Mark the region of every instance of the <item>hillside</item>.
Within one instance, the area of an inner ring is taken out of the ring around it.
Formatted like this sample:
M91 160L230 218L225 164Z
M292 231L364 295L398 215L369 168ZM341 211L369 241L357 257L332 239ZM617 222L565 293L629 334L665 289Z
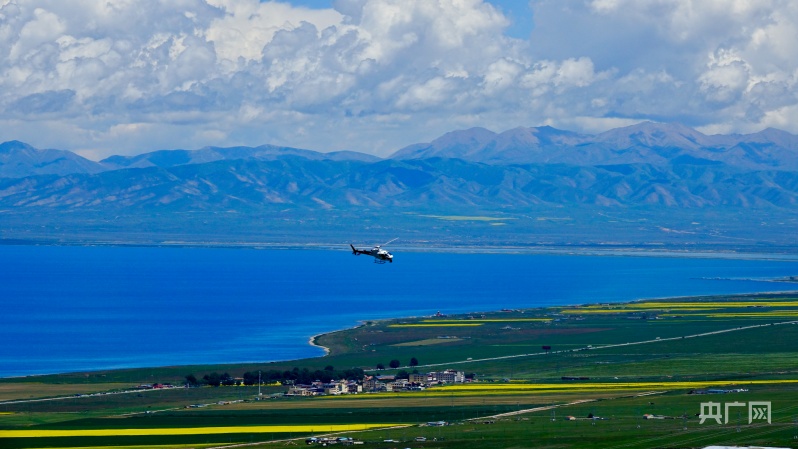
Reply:
M668 208L752 207L793 209L798 203L798 173L772 170L746 171L723 165L715 165L681 159L667 165L629 164L582 166L559 164L538 164L501 166L470 162L457 159L389 160L372 163L352 161L312 160L288 156L271 161L251 160L218 161L200 164L107 171L96 174L50 175L0 179L0 208L78 210L85 208L132 208L165 211L205 210L261 210L275 206L320 209L386 208L459 210L471 207L477 210L512 210L536 205L567 206L589 205L623 209L632 206L654 206Z
M545 242L554 245L621 243L627 245L663 244L757 247L793 245L798 197L798 136L772 129L749 135L708 136L681 125L644 123L591 136L546 127L513 129L499 134L482 128L451 132L430 143L411 145L386 160L358 152L321 153L309 150L272 146L165 150L134 156L112 156L97 164L65 151L36 149L17 141L1 145L0 207L5 217L0 236L5 240L55 238L60 241L91 240L99 235L129 237L144 233L148 241L177 236L205 241L266 239L300 242L336 241L351 234L374 233L376 239L402 234L404 239L434 237L436 241L493 244ZM428 228L423 216L510 217L485 228L482 218ZM549 216L566 221L551 229L544 228ZM185 214L201 217L202 229ZM674 230L663 240L662 229Z

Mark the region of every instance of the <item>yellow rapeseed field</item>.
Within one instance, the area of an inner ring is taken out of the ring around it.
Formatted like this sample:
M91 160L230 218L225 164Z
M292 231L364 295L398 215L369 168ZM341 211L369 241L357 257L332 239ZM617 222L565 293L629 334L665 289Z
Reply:
M733 318L754 317L752 318L761 317L798 317L798 311L770 311L766 312L756 312L718 313L706 314L705 316L713 318Z
M626 304L610 305L589 305L577 308L565 309L570 311L581 310L605 310L654 309L682 309L686 308L703 309L731 308L754 307L798 307L798 301L752 301L734 301L694 302L646 302Z
M392 324L388 326L393 328L416 327L472 327L481 326L483 323L426 323L421 323L417 324L413 323L406 324Z
M470 323L482 323L527 322L539 322L552 321L552 318L511 318L507 319L479 319L457 320L440 320L428 319L422 320L422 323L451 324Z
M243 434L264 433L302 433L325 432L342 432L394 427L401 424L350 424L346 425L336 424L318 424L316 425L292 425L258 426L203 427L191 428L151 428L129 429L98 429L40 430L27 429L23 430L0 430L0 438L68 437L128 436L160 436L193 435Z
M571 309L562 311L563 314L571 314L575 315L590 314L607 314L630 313L639 313L643 312L647 313L661 311L666 311L674 310L671 308L648 308L644 309L640 308L618 308L616 309ZM678 308L678 312L692 311L701 312L721 309L725 308L715 307L717 308Z
M659 302L637 303L626 305L591 305L573 308L565 308L561 312L565 314L607 314L669 311L676 312L709 312L728 309L775 307L783 308L792 307L798 308L798 301L730 301L728 302ZM757 317L759 314L745 315L749 313L759 313L757 312L740 312L730 312L731 313L739 313L743 315L722 315L726 317ZM792 316L784 313L789 312L798 313L798 309L787 311L777 316ZM713 313L712 317L722 317Z
M591 383L552 383L530 384L487 384L477 383L457 385L442 387L439 391L497 391L508 390L533 392L537 390L582 391L596 391L612 389L688 389L735 385L740 386L770 384L798 384L798 380L743 380L709 381L637 382Z
M70 446L70 449L184 449L196 449L208 447L218 447L218 444L205 443L207 444L193 444L171 445L137 445L115 446L86 446L78 447Z

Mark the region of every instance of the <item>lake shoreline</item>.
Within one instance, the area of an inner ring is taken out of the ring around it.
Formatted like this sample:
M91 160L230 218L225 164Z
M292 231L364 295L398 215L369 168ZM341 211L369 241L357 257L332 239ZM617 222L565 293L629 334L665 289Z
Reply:
M130 367L110 369L84 370L0 377L0 381L8 381L13 382L17 380L29 381L38 377L48 377L81 374L96 374L117 371L158 369L167 368L189 368L202 365L225 367L238 365L281 364L331 356L331 349L318 342L319 338L341 332L348 332L365 326L369 323L410 319L426 318L428 316L401 316L388 318L365 320L361 320L355 325L313 335L307 341L308 345L323 350L324 354L320 356L297 358L290 358L278 360L232 362L177 365L165 365ZM637 303L649 301L682 301L686 299L700 299L709 301L720 298L725 298L730 296L749 297L756 297L766 295L783 295L798 294L798 290L734 294L704 295L693 295L638 299L614 303L613 306L624 305L633 305ZM505 310L481 310L477 311L464 312L447 315L448 319L456 319L476 314L498 314ZM603 304L601 301L594 303L587 303L573 304L570 306L581 307ZM545 306L540 308L518 309L514 311L526 311L538 309L547 309L560 306Z
M775 252L747 251L731 248L723 248L716 250L695 250L676 247L660 246L652 247L631 245L627 246L609 247L599 244L579 246L551 245L528 245L524 246L508 245L450 245L438 243L430 245L412 244L403 245L400 243L391 245L393 252L426 253L488 254L549 255L628 257L656 257L761 260L798 261L798 254L791 251ZM86 242L74 241L0 240L0 246L110 247L131 248L182 248L293 251L297 250L322 251L351 251L348 243L289 242L283 243L261 242L223 242L171 241L151 242L95 241Z
M349 328L336 330L335 331L320 333L314 335L309 338L308 343L310 346L322 349L324 353L323 357L329 356L331 352L329 348L318 343L318 338L330 334L337 332L346 331L346 330L355 329L357 326Z

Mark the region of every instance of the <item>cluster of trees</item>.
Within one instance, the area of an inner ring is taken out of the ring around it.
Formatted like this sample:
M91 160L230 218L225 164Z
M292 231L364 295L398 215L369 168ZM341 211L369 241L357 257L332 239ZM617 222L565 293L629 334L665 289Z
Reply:
M400 370L396 375L396 379L409 379L409 375L412 373L405 370ZM413 369L412 374L417 374L419 373L417 369Z
M352 380L358 380L362 379L364 375L364 371L360 368L356 368L341 370L337 370L332 366L327 365L323 370L316 370L312 371L307 368L294 368L290 371L282 371L274 370L262 371L260 375L263 383L272 383L279 382L283 384L309 384L315 381L328 382L341 379ZM243 375L244 385L256 385L258 381L258 372L248 372Z
M396 379L409 379L410 374L418 374L420 370L416 369L413 369L411 373L406 370L402 370L398 371L396 375ZM476 375L475 373L465 373L465 375L464 375L466 379L471 379L471 380L475 379Z
M226 373L220 374L216 372L205 375L199 380L192 374L185 376L187 384L191 387L206 385L217 387L221 385L231 386L233 385L237 385L237 382L230 374Z
M399 367L402 366L401 362L397 359L392 359L389 363L390 368L394 368L394 369ZM418 358L412 357L409 362L409 366L414 367L420 364L417 359ZM385 369L385 365L381 363L376 364L376 369L380 370Z
M259 376L263 384L270 384L278 382L282 384L309 384L317 380L324 382L341 379L352 380L358 380L363 378L364 374L363 369L355 368L343 370L335 370L333 366L328 365L322 370L316 370L312 371L307 368L294 368L290 371L266 370L260 372L247 372L243 374L242 379L236 380L227 373L219 374L215 372L205 375L199 380L192 374L185 376L188 386L201 386L205 385L217 387L221 385L257 385Z
M281 371L272 369L268 370L249 372L244 373L242 378L236 379L226 372L221 374L215 372L206 374L199 380L193 373L185 376L186 382L190 387L209 386L258 385L259 375L263 384L272 384L278 382L282 384L309 384L315 381L329 382L333 380L343 379L350 380L359 380L363 378L365 372L359 368L337 370L328 365L322 370L316 370L312 371L307 368L301 368L296 367L291 370ZM395 369L403 365L398 359L392 359L389 363L390 368ZM409 362L409 366L414 367L420 364L416 357L412 357ZM398 373L397 377L406 379L409 375L408 371L403 370ZM379 370L385 369L385 365L380 363L375 366ZM414 369L414 373L419 372Z

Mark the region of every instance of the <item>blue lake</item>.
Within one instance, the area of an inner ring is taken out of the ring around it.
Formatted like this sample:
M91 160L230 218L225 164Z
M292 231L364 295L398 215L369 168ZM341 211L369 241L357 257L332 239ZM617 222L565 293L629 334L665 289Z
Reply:
M0 246L0 377L111 368L296 359L323 354L307 342L313 334L349 327L367 319L531 307L678 296L792 290L794 285L762 280L798 274L798 263L789 261L697 258L395 252L394 264L376 265L366 256L355 257L344 247L340 251L173 248Z

